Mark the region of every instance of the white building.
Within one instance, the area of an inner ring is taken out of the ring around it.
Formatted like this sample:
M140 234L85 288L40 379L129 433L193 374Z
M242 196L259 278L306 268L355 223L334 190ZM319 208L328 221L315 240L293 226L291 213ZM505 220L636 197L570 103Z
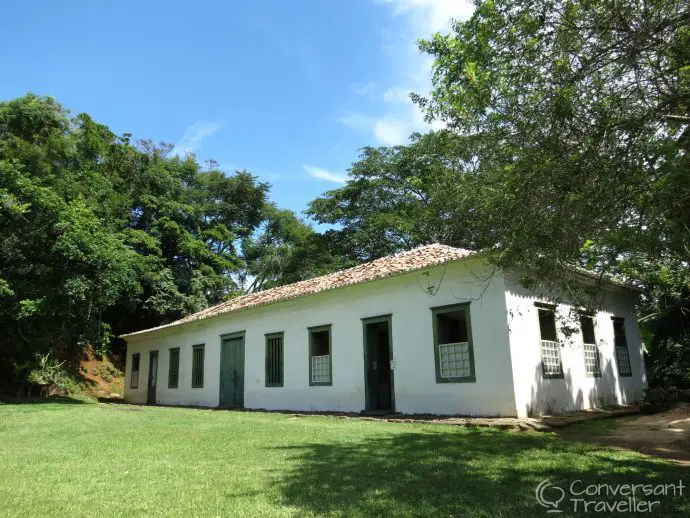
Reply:
M243 406L249 408L333 411L370 411L519 417L637 401L646 385L642 347L633 305L636 292L621 285L606 284L598 313L577 316L575 329L561 317L575 313L569 305L554 303L521 286L511 274L487 264L480 255L440 245L429 245L328 275L232 299L168 325L125 335L128 345L124 396L129 402L209 406ZM583 283L594 282L583 274Z

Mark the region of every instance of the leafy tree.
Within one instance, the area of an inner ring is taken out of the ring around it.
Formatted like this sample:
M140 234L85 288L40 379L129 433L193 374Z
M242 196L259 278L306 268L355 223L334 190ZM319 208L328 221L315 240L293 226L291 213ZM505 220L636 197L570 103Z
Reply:
M435 57L433 97L417 100L428 109L429 116L444 119L459 135L472 136L485 185L499 185L501 189L487 191L490 225L499 232L504 257L529 262L538 249L553 261L569 262L582 256L585 245L590 265L605 268L619 261L623 252L660 247L682 254L688 243L687 179L690 96L690 13L685 2L668 1L650 2L525 1L521 2L480 2L471 21L455 24L453 33L420 43L423 50Z
M0 105L0 265L0 353L4 376L12 363L20 364L36 351L46 351L52 347L67 348L102 333L99 315L123 293L131 293L136 289L135 254L124 244L122 239L102 228L101 223L90 209L83 193L76 188L69 199L61 196L66 176L71 174L74 150L68 137L68 125L63 111L53 100L29 97Z
M440 118L473 149L478 164L476 194L482 206L482 224L496 236L495 258L533 270L536 276L550 275L576 262L601 273L623 274L648 289L643 301L649 324L656 330L655 344L688 342L688 263L690 259L690 86L690 8L688 3L674 0L632 1L539 0L510 2L480 0L470 21L455 23L451 35L437 35L421 44L421 49L434 57L432 97L415 97L431 118Z
M244 170L225 176L212 162L204 172L193 155L182 159L170 156L171 146L150 141L131 142L128 134L119 137L84 113L72 118L54 99L30 95L0 104L0 379L29 372L33 359L51 352L68 359L90 342L101 349L117 334L163 324L242 292L245 286L235 282L245 271L254 278L253 290L290 281L319 272L321 254L312 254L315 233L288 211L281 211L268 201L269 186Z
M364 148L359 160L351 166L347 185L328 192L311 202L308 213L320 222L339 226L327 233L338 245L341 254L356 260L369 260L430 242L441 242L454 246L477 249L485 246L485 239L476 223L478 208L472 186L474 182L472 157L465 142L449 132L442 131L423 135L415 134L408 146Z
M266 206L265 219L255 234L242 240L242 255L246 267L240 272L239 283L247 292L253 292L283 284L296 282L327 273L352 264L335 253L328 245L328 241L318 234L308 225L295 216L294 212L278 209L273 203Z

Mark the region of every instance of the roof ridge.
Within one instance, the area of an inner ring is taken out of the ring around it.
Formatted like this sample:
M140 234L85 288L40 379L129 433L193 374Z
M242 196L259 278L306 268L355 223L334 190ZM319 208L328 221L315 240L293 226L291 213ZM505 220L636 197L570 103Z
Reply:
M360 284L393 276L466 258L475 253L469 250L451 247L437 243L425 244L409 250L402 251L348 268L311 278L257 292L240 295L194 313L168 324L123 335L125 337L150 332L156 330L214 317L245 309L267 305L352 285Z
M410 255L426 248L440 248L452 250L465 250L463 249L455 248L437 243L433 243L425 245L420 245L412 249L400 251L390 255L380 257L364 263L334 271L323 275L301 280L296 282L271 288L257 292L243 294L226 300L182 318L172 323L180 321L197 314L219 308L244 299L248 299L255 295L279 291L283 288L292 287L318 280L337 276L344 273L362 269L371 265L388 260L391 258L398 258Z

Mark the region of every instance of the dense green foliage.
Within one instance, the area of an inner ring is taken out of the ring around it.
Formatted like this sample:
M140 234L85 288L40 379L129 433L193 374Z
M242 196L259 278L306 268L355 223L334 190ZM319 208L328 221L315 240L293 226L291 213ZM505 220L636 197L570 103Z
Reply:
M319 265L299 258L315 246L317 235L289 211L279 211L267 199L270 187L245 171L227 175L214 168L203 172L193 156L182 159L168 155L172 147L147 141L132 144L128 135L118 136L83 113L73 118L52 99L31 95L0 104L0 366L0 377L7 379L8 368L24 372L35 352L62 351L67 355L91 342L98 350L110 341L111 335L158 325L203 308L242 291L296 279L318 272ZM289 261L275 265L270 257L282 256L289 249Z
M349 419L325 416L300 416L274 413L217 411L110 404L46 403L0 406L0 515L17 517L217 516L445 517L542 517L548 515L535 499L535 487L546 478L565 488L576 479L589 484L677 484L680 478L687 480L687 468L624 450L604 449L594 444L566 441L551 433L519 433L495 429ZM690 507L687 497L671 496L655 498L654 517L687 517ZM615 502L621 497L602 495L602 499ZM566 498L560 509L573 509ZM585 516L565 511L562 516Z
M440 132L413 136L411 145L389 148L364 148L360 158L349 171L349 180L345 186L328 192L311 203L308 213L323 223L338 224L340 228L326 232L343 255L358 260L368 260L423 244L435 242L472 249L480 249L490 243L470 216L477 209L476 199L471 198L473 178L466 173L472 158L463 142L450 133Z
M428 98L413 96L430 117L446 122L447 131L415 138L409 146L386 149L367 149L351 171L351 182L311 203L311 213L320 221L341 223L342 229L333 231L333 238L364 257L431 241L490 250L496 263L519 268L533 279L561 278L575 264L601 274L619 275L645 289L640 313L650 334L653 383L690 381L690 4L676 0L615 1L545 0L503 1L478 1L472 19L454 24L452 34L438 34L419 45L434 58L432 95Z

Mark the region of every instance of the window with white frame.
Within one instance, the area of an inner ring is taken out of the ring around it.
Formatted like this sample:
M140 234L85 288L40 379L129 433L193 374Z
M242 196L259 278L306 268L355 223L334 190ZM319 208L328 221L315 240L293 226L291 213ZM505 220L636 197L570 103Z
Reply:
M331 325L309 328L309 343L310 361L309 365L310 385L316 386L321 385L332 385L331 362Z
M632 376L632 369L625 331L624 319L615 317L611 320L613 321L614 335L614 345L616 362L619 376Z
M561 347L557 337L555 308L543 307L539 307L538 310L540 333L540 345L542 369L544 377L551 378L558 378L563 377L563 371L561 355Z
M585 315L581 315L580 320L583 342L583 350L586 375L594 377L601 377L599 350L596 342L594 320L593 316Z
M437 383L475 381L475 371L470 320L470 304L461 304L446 307L432 308L432 312L434 335L434 352L436 368Z

